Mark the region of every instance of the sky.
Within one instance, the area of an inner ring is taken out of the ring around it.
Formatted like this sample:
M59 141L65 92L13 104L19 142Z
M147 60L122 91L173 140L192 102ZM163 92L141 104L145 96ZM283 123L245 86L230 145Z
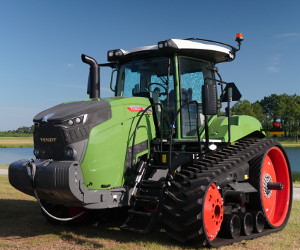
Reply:
M254 102L274 93L279 94L283 93L300 95L300 65L299 61L300 49L300 1L294 0L216 0L212 1L194 0L155 0L149 1L125 0L121 1L91 0L0 0L0 131L14 130L22 126L31 126L33 117L41 111L63 102L87 99L86 89L89 66L81 62L80 57L82 53L92 56L100 63L105 63L107 50L121 48L126 50L141 46L157 44L157 42L165 39L197 37L227 43L235 46L235 34L241 32L245 39L234 62L219 64L218 67L224 81L235 82L243 96L242 98ZM109 89L111 69L101 70L101 98L114 95Z

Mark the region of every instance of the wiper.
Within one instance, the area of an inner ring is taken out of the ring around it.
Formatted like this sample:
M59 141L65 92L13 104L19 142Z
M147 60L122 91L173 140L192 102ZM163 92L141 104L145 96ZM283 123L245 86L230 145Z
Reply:
M150 59L144 58L143 60L151 69L161 80L162 82L168 86L169 82L170 68L170 59L169 57L168 67L168 71L167 78L164 76L159 76L157 67L155 67L155 66Z

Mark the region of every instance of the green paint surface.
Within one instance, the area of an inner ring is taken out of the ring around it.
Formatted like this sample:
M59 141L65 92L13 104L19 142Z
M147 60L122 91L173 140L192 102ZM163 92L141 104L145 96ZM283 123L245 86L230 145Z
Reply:
M231 129L231 140L229 141L233 142L238 140L254 132L261 132L262 128L261 123L256 119L250 116L243 115L241 116L236 116L230 117ZM217 117L212 120L209 126L209 138L211 139L215 139L220 140L223 142L227 142L228 140L228 118L226 117ZM204 133L203 133L201 138L205 138Z
M104 99L110 103L112 111L112 118L109 120L95 127L91 130L85 155L81 165L84 178L84 184L90 189L101 189L101 185L110 185L110 188L122 186L124 183L124 176L127 148L132 146L132 138L136 124L142 111L137 111L144 109L150 105L150 101L146 98L133 97L131 98L114 98ZM152 111L143 116L136 134L135 144L145 141L149 141L156 136L154 122L153 124ZM146 150L144 154L149 153Z

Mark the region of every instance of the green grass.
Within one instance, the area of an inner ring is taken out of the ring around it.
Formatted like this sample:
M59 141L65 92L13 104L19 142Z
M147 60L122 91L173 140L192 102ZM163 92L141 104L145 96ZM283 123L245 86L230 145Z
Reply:
M0 132L0 137L32 137L33 135L33 134L17 133L16 133Z
M8 166L10 165L6 164L0 164L0 169L8 169Z
M42 215L39 207L34 199L16 190L10 186L6 175L0 175L0 183L1 187L0 200L0 248L42 249L90 249L97 248L130 250L133 249L176 249L195 249L190 245L186 245L178 244L167 236L160 224L153 233L144 235L128 232L119 231L118 225L121 223L115 221L89 226L84 226L70 227L59 225L53 225L47 222ZM300 201L294 201L289 222L285 229L277 233L252 240L242 242L219 248L224 250L243 249L299 249L300 243L299 231L300 221Z
M294 183L300 183L300 173L298 172L293 172L292 175L292 179Z
M279 141L282 146L285 147L300 147L300 141L296 142L297 141Z

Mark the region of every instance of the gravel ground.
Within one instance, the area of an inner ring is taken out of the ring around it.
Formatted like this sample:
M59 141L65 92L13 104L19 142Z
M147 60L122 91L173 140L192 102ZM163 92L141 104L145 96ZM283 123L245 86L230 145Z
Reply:
M0 174L5 175L7 175L8 174L8 170L6 169L0 169Z
M300 188L293 188L293 200L300 200Z

